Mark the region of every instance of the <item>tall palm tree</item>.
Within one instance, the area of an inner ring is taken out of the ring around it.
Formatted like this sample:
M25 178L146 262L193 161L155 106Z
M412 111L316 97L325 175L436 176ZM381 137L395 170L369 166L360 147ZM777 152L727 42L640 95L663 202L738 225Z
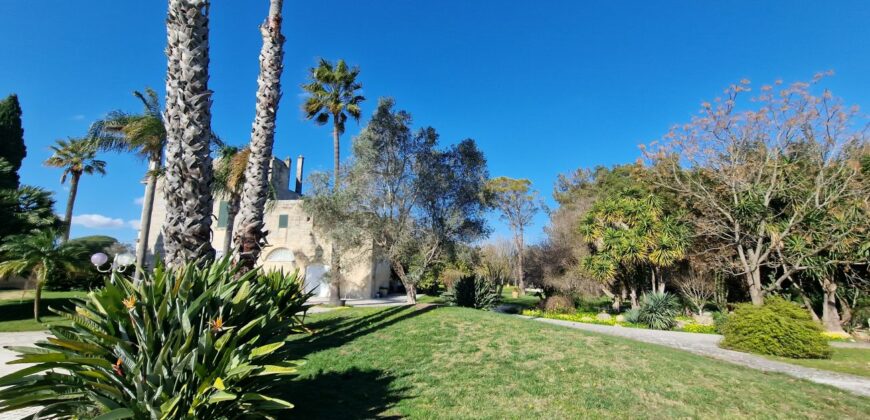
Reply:
M307 119L312 119L319 125L324 125L332 119L333 125L334 168L334 190L339 189L340 165L340 136L345 132L345 125L348 115L358 122L361 115L360 105L366 98L357 92L363 87L356 79L360 71L358 67L348 67L344 60L340 60L334 65L325 59L321 59L318 66L310 69L309 82L303 85L303 89L308 96L303 105L303 110Z
M64 270L68 273L82 271L86 265L86 250L78 245L63 243L59 243L57 230L51 229L37 230L27 235L16 235L8 237L0 247L0 254L5 255L11 258L0 263L0 276L11 275L29 275L35 280L34 317L36 321L40 321L39 309L42 289L51 275L57 274L57 270Z
M216 197L225 197L227 201L227 224L222 249L223 255L230 255L231 251L232 238L235 219L238 213L241 199L245 171L247 167L250 151L247 147L241 149L233 146L222 146L218 151L218 158L215 167L215 176L213 188Z
M106 162L96 159L96 145L93 139L82 139L59 140L51 148L53 154L44 162L46 166L62 168L63 172L60 183L65 183L68 176L70 180L70 189L66 209L62 234L62 239L64 243L69 239L72 215L80 179L83 174L92 174L96 173L104 175Z
M318 66L310 69L308 82L301 87L308 96L303 105L303 111L308 119L313 120L319 125L324 125L332 119L333 127L333 148L334 156L333 191L337 191L340 187L340 136L344 133L346 120L349 116L358 122L361 115L360 105L366 98L358 93L363 87L356 79L360 71L358 67L348 67L344 60L340 60L334 65L325 59L321 59ZM341 304L340 295L340 288L341 279L339 250L333 243L331 251L331 270L333 277L330 282L330 301L334 304Z
M136 254L136 262L139 267L144 267L147 252L157 180L162 170L162 161L166 140L166 132L161 113L159 98L156 92L150 88L146 88L144 93L134 90L133 94L142 102L144 108L142 114L129 114L119 111L115 111L109 114L108 118L96 122L91 129L91 136L97 139L99 149L134 153L148 161L148 169L145 176L146 185L140 222L140 230Z
M166 263L170 265L179 265L191 260L207 261L214 258L214 251L210 242L213 205L211 192L212 176L212 164L210 156L211 130L211 92L208 87L209 71L209 0L169 0L167 18L167 46L166 107L164 115L164 123L166 131L166 164L164 188L167 215L162 228Z
M260 68L258 84L255 116L250 144L250 156L244 175L245 180L240 204L238 228L234 231L237 262L243 267L242 271L252 269L260 255L262 247L266 245L267 232L263 231L265 206L269 195L269 164L272 158L277 111L281 94L280 78L283 72L284 38L281 32L283 0L271 0L268 18L260 27L263 43L259 58Z

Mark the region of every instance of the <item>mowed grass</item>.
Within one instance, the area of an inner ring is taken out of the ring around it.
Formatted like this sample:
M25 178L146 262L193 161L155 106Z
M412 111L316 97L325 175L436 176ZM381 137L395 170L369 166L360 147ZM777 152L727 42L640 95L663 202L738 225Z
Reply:
M383 416L422 418L736 418L865 418L870 411L870 399L782 375L765 373L666 348L529 321L505 315L468 309L429 306L424 308L397 307L340 310L307 318L317 332L311 336L299 335L289 348L294 357L308 359L297 378L286 387L286 397L296 405L293 415L303 418L367 418Z
M833 371L868 377L870 377L870 349L858 348L844 348L834 347L831 359L793 359L777 357L769 357L772 359L813 368Z
M50 325L66 323L67 321L49 311L49 306L56 309L73 306L71 299L85 296L86 292L74 291L43 291L40 306L41 322L36 322L33 317L33 301L34 291L8 290L0 292L0 332L38 331L47 329Z

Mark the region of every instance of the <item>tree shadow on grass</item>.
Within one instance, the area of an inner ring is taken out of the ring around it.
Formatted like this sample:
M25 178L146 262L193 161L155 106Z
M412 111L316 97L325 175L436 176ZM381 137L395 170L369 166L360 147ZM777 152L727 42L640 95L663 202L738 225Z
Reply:
M302 377L283 385L280 397L291 402L296 406L291 410L292 416L298 418L325 419L358 419L381 418L401 418L397 416L389 416L383 414L406 396L407 388L396 388L391 385L396 378L378 370L361 370L354 368L343 372L319 372L311 376Z
M33 318L33 300L29 298L21 301L6 301L0 305L0 322L25 320ZM56 314L48 309L51 308L58 310L73 308L75 303L73 298L45 298L40 301L40 316L55 316Z
M420 315L437 307L432 305L425 306L400 306L392 307L361 317L350 314L342 317L342 314L307 324L315 333L290 342L287 350L291 358L300 359L310 354L331 348L339 347L371 332L382 329L400 322Z

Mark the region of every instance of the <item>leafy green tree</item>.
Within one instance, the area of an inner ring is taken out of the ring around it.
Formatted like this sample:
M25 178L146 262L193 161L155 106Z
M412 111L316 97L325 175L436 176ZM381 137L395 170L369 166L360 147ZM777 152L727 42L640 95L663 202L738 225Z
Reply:
M13 94L0 102L0 159L4 159L11 167L11 171L5 171L0 177L0 190L15 189L19 187L19 178L17 173L21 166L23 160L26 156L26 149L23 136L24 132L21 119L22 112L17 95Z
M133 95L143 103L143 112L139 114L131 114L120 111L112 111L107 118L92 124L90 137L97 139L98 149L133 153L148 161L148 169L145 175L146 185L140 222L140 230L136 258L137 265L144 268L147 253L157 181L163 170L162 160L166 142L166 131L163 121L159 98L156 92L150 88L146 88L144 92L134 91Z
M85 249L75 244L65 244L58 241L58 231L51 229L46 229L26 235L17 235L7 238L0 246L0 253L10 258L0 263L0 276L11 275L31 276L35 282L34 315L35 321L40 321L39 308L42 290L51 276L77 272L88 263Z
M467 140L446 149L438 149L438 135L432 127L412 132L410 114L404 111L395 111L393 99L381 99L371 120L354 141L352 163L348 168L341 190L329 192L324 177L315 177L314 194L306 198L306 210L311 212L318 227L325 231L345 249L349 250L359 245L374 246L376 255L387 260L405 287L409 303L416 303L418 282L458 243L473 241L485 234L484 209L481 197L487 177L485 159L473 141Z
M524 232L527 226L531 223L532 219L539 209L539 199L536 191L531 189L531 181L524 179L515 179L504 177L499 177L491 180L487 183L486 190L487 199L490 205L498 210L502 219L508 222L514 236L514 242L517 252L517 267L516 271L517 289L520 294L525 294L524 269L524 254L525 250L524 237Z
M65 183L68 176L70 180L70 190L67 203L62 234L62 243L69 239L72 215L80 179L83 174L98 174L105 175L106 162L96 159L96 143L91 139L71 139L67 140L58 140L55 145L51 146L53 153L45 162L46 166L59 168L63 169L61 183Z
M0 189L0 220L4 221L0 225L0 242L9 236L29 232L33 230L58 226L58 220L53 210L54 202L51 192L37 187L23 185L15 189ZM7 163L0 157L0 177L13 171L12 166Z
M249 150L249 161L245 167L243 188L240 203L238 229L234 230L237 263L242 265L243 271L253 269L260 255L262 247L266 245L266 235L264 217L266 203L269 197L270 185L268 179L274 141L278 107L281 95L280 79L283 71L284 43L285 39L281 32L283 0L271 0L267 19L260 27L263 43L260 54L260 65L255 113Z
M357 92L363 87L356 79L360 71L358 67L348 67L344 60L340 60L334 65L325 59L321 59L318 66L310 69L308 82L302 86L307 97L302 107L307 119L313 120L319 125L325 125L332 119L333 128L333 191L337 191L340 187L340 136L345 132L345 124L349 116L358 122L361 115L360 105L366 98ZM334 304L340 304L340 285L341 279L340 258L340 250L333 245L331 252L331 264L334 280L330 282L330 301Z
M580 223L580 230L593 249L593 253L583 261L583 267L595 277L603 281L611 281L618 276L627 277L640 268L649 272L651 289L657 293L664 293L666 282L662 271L686 257L690 234L689 229L676 217L665 212L660 199L654 195L641 193L637 191L626 191L621 194L604 198L596 202Z

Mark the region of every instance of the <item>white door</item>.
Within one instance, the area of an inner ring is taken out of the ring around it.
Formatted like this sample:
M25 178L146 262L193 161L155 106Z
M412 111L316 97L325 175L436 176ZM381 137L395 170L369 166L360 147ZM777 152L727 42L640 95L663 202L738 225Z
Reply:
M313 291L315 297L328 297L329 292L329 288L324 285L324 280L326 269L323 264L310 264L306 269L304 282L305 290L308 291Z

